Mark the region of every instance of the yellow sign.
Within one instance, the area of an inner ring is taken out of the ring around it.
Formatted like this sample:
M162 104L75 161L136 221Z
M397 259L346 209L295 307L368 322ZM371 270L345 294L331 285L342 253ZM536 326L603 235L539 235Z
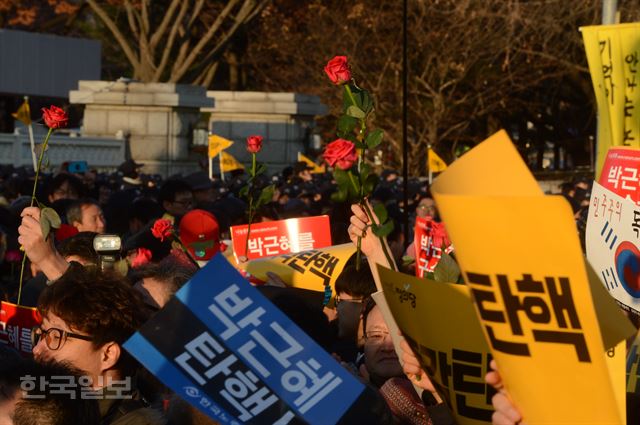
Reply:
M325 285L330 285L334 294L335 282L349 259L355 252L355 246L351 243L329 247L261 259L239 264L238 268L246 271L257 278L264 281L268 280L267 272L271 272L276 274L289 286L318 291L325 291ZM318 254L328 254L331 258L324 258L322 267L318 268L316 260L320 261ZM325 268L327 264L331 265L330 269Z
M27 99L25 98L24 102L23 103L18 109L15 113L12 113L12 116L26 125L30 125L32 121L31 122L30 111L30 107Z
M228 172L240 169L244 169L244 166L235 158L231 155L226 152L220 152L221 160L221 172Z
M213 158L221 152L231 146L234 142L216 135L210 135L208 139L209 146L208 147L208 157Z
M309 158L299 152L298 153L298 161L300 161L305 162L308 166L313 167L313 170L311 170L311 173L324 173L326 169L325 164L319 165L318 165L313 161Z
M469 152L440 175L431 189L456 251L463 275L473 297L485 337L502 373L505 387L520 409L527 423L623 423L604 355L605 348L570 205L561 196L544 196L505 132L501 131Z
M428 172L442 172L447 168L447 164L437 155L433 149L428 148Z
M596 172L598 178L609 148L615 146L640 147L640 87L640 77L637 73L640 69L640 23L580 27L582 33L599 115Z
M638 334L631 346L628 353L626 367L626 392L640 394L640 334Z
M431 281L393 271L383 267L377 267L385 296L397 324L439 393L451 408L455 415L457 423L461 425L472 425L490 423L492 414L491 397L494 392L492 388L484 382L484 376L488 372L490 353L472 303L469 288L463 285Z

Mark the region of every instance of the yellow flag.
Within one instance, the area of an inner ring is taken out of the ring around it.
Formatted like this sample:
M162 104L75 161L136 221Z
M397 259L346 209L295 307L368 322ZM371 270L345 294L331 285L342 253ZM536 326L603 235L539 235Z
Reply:
M221 158L221 164L222 172L228 172L240 169L244 169L244 166L235 158L231 155L223 151L220 152Z
M447 164L437 155L433 149L429 148L428 151L428 170L431 172L442 172L447 168Z
M225 149L231 146L234 142L216 135L210 135L208 141L209 144L208 149L208 158L212 158L216 156Z
M314 168L311 172L312 173L324 173L326 168L324 164L320 165L318 165L313 161L309 158L299 152L298 153L298 161L300 161L304 162L310 166Z
M16 119L27 125L27 126L31 124L30 109L29 104L27 99L25 98L24 102L23 103L18 109L15 113L12 113L12 116Z

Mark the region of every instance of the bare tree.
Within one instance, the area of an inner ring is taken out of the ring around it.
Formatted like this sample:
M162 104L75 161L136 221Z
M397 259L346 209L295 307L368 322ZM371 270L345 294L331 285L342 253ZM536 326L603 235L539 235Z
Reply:
M115 0L108 1L86 0L94 14L106 27L119 46L133 70L133 77L144 82L185 82L210 86L218 69L220 56L239 30L257 16L268 0L170 0L165 1L137 0Z
M590 82L578 26L598 23L600 6L598 0L411 0L409 4L409 112L410 170L415 174L424 172L427 146L431 146L448 160L452 160L464 145L473 145L505 124L506 119L517 113L529 114L534 117L542 114L555 93L569 80L590 99ZM398 165L401 151L402 13L398 3L379 0L354 0L350 2L313 0L300 4L287 0L280 0L265 9L255 32L260 38L252 39L246 59L251 65L257 88L303 91L319 94L332 107L339 108L336 90L327 82L322 72L323 64L335 54L345 54L349 57L359 81L375 95L377 106L375 118L377 126L385 128L386 159L390 166ZM327 125L327 138L333 130L334 125Z

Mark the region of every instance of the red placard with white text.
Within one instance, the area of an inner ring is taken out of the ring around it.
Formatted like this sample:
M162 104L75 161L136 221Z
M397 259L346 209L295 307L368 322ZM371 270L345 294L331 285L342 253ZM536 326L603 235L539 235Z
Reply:
M31 332L33 328L41 324L41 316L35 308L21 306L3 301L0 304L0 343L16 350L24 356L32 356L32 351Z
M320 216L297 218L269 222L253 223L251 226L248 246L247 241L248 225L231 226L231 234L235 258L245 256L250 260L284 254L295 253L312 249L327 247L332 245L329 219L327 215Z
M640 205L640 149L624 147L609 148L598 183L607 189L639 205Z
M416 276L422 278L429 272L433 272L441 258L443 250L446 254L454 250L447 234L443 223L435 222L432 217L426 217L416 217L415 232L414 240Z

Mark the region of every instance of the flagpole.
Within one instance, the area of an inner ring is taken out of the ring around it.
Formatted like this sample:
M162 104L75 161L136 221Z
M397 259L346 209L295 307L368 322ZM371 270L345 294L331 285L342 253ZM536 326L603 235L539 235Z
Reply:
M34 169L34 172L37 171L37 163L35 151L35 146L33 130L32 125L30 122L28 126L28 131L30 143L32 160Z
M209 180L213 180L212 160L212 157L209 157L208 160L209 168L208 172L209 178Z
M225 180L224 176L223 167L222 152L221 152L217 155L219 155L219 160L220 174L222 182L226 181Z

